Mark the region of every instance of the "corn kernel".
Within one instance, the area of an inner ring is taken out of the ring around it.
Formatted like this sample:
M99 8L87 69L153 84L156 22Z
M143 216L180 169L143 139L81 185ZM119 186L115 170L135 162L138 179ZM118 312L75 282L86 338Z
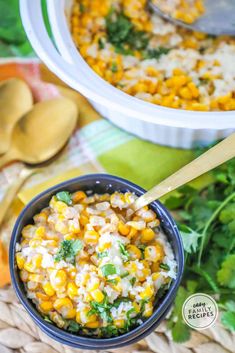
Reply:
M16 256L16 260L18 268L21 270L24 268L25 260L22 254L21 253L17 253Z
M130 256L132 260L139 259L140 259L142 254L141 253L140 249L137 248L137 246L131 244L127 246L127 250L130 255Z
M154 292L153 287L151 285L147 285L144 289L140 294L140 297L143 299L149 299L153 296Z
M100 327L99 326L99 321L92 321L94 322L89 322L84 325L88 328L92 328L92 329Z
M39 306L39 307L41 311L46 313L52 310L53 308L53 303L50 301L44 301L40 303Z
M162 246L158 244L150 246L148 246L145 248L144 255L146 260L154 262L160 261L163 257L164 256L164 252Z
M145 307L143 312L143 316L146 317L150 317L153 313L153 306L151 302L149 302L145 304Z
M99 235L96 231L90 230L89 232L89 230L85 232L84 237L84 241L88 244L97 244L99 239Z
M79 191L75 192L72 196L72 199L75 204L78 203L85 198L86 198L86 196L85 192L81 191Z
M125 224L123 223L125 222L119 221L118 226L118 230L120 233L121 234L125 236L129 234L130 230L130 226L129 226Z
M146 243L152 241L155 237L155 233L151 228L147 228L141 231L141 242Z
M33 273L35 270L35 268L32 263L28 262L27 261L24 265L24 269L29 272Z
M43 286L43 290L45 291L46 295L48 295L50 297L54 295L55 293L55 291L50 283L51 282L46 282Z
M70 299L66 297L64 298L59 298L55 301L53 305L56 310L58 311L63 308L72 309L73 307L73 305Z
M94 291L90 291L92 292L90 293L94 300L99 303L103 301L104 299L104 295L100 289L95 289Z
M67 292L69 297L72 299L76 296L78 295L78 289L76 285L74 283L70 282L69 284L68 282Z

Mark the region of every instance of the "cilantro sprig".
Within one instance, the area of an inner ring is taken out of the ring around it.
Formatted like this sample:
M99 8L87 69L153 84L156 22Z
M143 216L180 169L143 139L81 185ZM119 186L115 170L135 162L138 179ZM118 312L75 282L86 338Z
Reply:
M200 190L188 185L181 188L175 193L170 195L164 204L172 210L176 210L179 217L178 224L181 232L186 258L185 271L181 286L178 292L170 319L168 325L171 329L174 341L181 342L188 340L190 336L190 328L184 324L181 313L184 300L192 294L198 292L216 295L216 300L221 312L221 321L225 328L235 332L235 216L235 158L215 170L207 177L208 183Z
M54 258L55 262L58 262L62 260L69 263L74 264L75 262L75 258L77 254L83 247L83 243L79 240L65 240L61 242L60 247L57 253Z
M56 195L57 200L60 201L61 201L67 204L68 205L72 205L72 198L71 194L67 191L60 191L62 192L58 192Z

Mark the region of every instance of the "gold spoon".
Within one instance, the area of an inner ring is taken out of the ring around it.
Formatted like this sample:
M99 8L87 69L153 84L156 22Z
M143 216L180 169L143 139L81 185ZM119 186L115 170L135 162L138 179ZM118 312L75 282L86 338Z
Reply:
M33 104L33 100L31 92L29 88L25 82L17 78L13 78L0 83L0 154L4 153L9 149L11 138L12 131L15 124L21 117L24 114L31 109Z
M50 159L58 153L66 143L71 135L77 123L78 109L75 103L65 98L58 98L36 104L32 110L24 116L16 125L13 131L13 138L12 145L8 153L0 159L0 167L13 160L20 160L28 163L34 165L43 163ZM40 168L30 168L25 166L20 172L19 176L11 186L10 186L1 202L0 215L0 226L5 216L7 211L19 189L31 175L40 171Z
M228 137L188 164L172 175L167 178L156 186L151 189L135 201L134 206L135 211L147 205L179 187L191 181L196 178L220 165L225 162L235 157L235 133L234 133Z

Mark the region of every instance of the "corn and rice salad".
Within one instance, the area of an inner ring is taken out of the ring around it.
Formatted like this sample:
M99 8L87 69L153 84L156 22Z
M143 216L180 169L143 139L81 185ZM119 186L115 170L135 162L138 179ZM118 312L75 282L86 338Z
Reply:
M91 194L80 191L71 194L65 190L53 196L48 206L34 216L34 224L27 225L23 228L21 241L16 246L16 260L20 276L25 286L27 297L31 299L45 319L70 332L99 337L110 337L119 335L126 332L139 325L153 313L154 305L158 305L158 301L168 289L172 280L176 277L176 263L171 246L160 228L160 223L155 213L146 206L134 213L131 206L136 197L133 193Z
M215 37L201 33L190 31L167 22L149 10L147 6L147 0L79 0L75 0L72 11L71 20L71 31L76 45L84 59L97 74L116 87L133 96L155 104L167 107L199 111L221 111L235 110L235 67L234 63L235 51L235 38L227 36ZM202 3L195 0L195 7Z
M165 13L176 19L184 22L188 24L191 24L195 22L199 17L203 15L205 11L204 4L204 0L153 0L153 3L157 5L161 11L162 10Z

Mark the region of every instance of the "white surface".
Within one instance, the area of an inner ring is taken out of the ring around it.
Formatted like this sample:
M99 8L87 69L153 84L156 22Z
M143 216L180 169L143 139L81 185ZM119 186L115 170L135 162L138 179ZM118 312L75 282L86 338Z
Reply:
M196 112L167 108L151 104L130 96L112 86L97 75L86 63L77 50L72 40L66 19L65 12L66 5L68 10L72 0L67 1L63 0L47 0L48 6L49 17L55 42L59 52L59 54L55 48L46 31L42 17L40 0L20 0L21 14L26 32L32 45L39 56L53 72L70 86L85 95L102 115L121 127L145 139L158 143L175 147L189 148L198 143L203 144L208 144L216 139L224 137L235 130L235 111L225 112Z

